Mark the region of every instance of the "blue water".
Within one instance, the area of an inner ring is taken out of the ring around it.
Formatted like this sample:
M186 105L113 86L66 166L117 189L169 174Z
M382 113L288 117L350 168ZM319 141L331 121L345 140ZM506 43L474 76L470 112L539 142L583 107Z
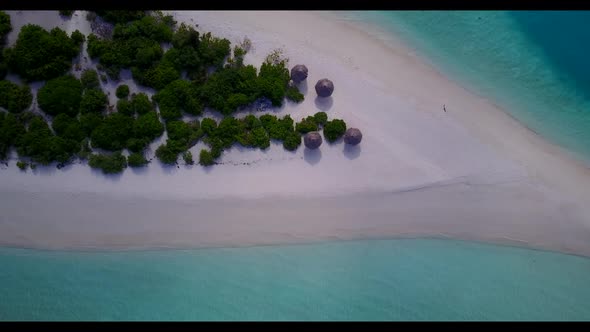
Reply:
M471 91L491 100L504 109L526 126L553 142L565 148L583 161L590 161L590 62L587 58L590 49L590 11L413 11L384 12L364 12L348 14L351 18L375 23L386 32L392 32L403 39L437 69L460 82Z
M371 240L294 246L104 253L47 252L17 249L0 249L0 320L586 320L590 319L590 289L587 285L590 275L590 260L582 257L507 247L441 240Z

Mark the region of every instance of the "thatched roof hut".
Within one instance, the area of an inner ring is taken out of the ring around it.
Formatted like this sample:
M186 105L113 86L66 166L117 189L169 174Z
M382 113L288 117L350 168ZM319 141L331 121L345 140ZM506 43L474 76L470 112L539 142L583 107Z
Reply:
M317 93L319 97L330 97L334 90L334 86L333 82L328 79L325 78L318 81L315 86L316 93Z
M308 132L304 137L304 143L307 148L312 149L316 149L322 144L323 140L321 136L318 132Z
M303 81L307 78L308 74L308 70L306 66L304 65L299 64L294 66L291 70L291 79L295 84L299 83Z
M356 128L350 128L348 129L347 129L344 135L344 143L352 145L356 145L360 143L362 139L362 134L360 130Z

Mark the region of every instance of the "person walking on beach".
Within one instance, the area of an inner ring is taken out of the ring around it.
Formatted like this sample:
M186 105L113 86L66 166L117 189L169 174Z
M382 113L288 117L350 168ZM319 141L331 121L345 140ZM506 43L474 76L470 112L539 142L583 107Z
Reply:
M447 112L446 109L445 103L444 105L443 103L443 108L444 112Z

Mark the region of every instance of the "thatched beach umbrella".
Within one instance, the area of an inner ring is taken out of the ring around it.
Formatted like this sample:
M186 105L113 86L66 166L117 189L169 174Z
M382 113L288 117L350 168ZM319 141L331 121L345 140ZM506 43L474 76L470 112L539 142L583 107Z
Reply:
M308 132L304 137L304 143L307 148L312 149L316 149L321 145L323 141L321 135L317 132Z
M344 143L352 145L356 145L360 143L362 139L362 134L360 130L356 128L350 128L348 129L347 129L344 135Z
M334 86L333 82L328 79L325 78L318 81L315 86L316 93L317 93L319 97L328 97L332 94L334 90Z
M308 74L308 70L306 66L298 64L294 66L291 70L291 78L295 83L299 83L303 81L307 78Z

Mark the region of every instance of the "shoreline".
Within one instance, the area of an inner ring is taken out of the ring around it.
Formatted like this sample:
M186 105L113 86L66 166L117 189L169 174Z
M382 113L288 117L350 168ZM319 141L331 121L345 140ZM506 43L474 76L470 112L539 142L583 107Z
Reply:
M302 62L310 67L309 85L322 76L334 77L336 89L327 113L362 129L365 136L357 155L352 159L338 144L321 146L318 160L313 160L301 149L292 155L273 146L267 153L233 148L223 155L221 161L268 159L259 165L244 167L217 165L212 169L153 169L137 174L128 170L118 180L100 179L82 165L75 165L46 177L20 173L13 165L0 171L0 208L13 213L0 217L0 246L59 247L80 248L99 241L97 247L145 245L161 243L196 248L230 245L271 245L304 243L308 241L343 240L398 236L429 237L440 235L460 240L504 244L590 256L590 211L583 197L590 197L590 170L560 147L547 141L488 100L476 95L423 62L416 52L403 43L390 45L350 22L329 17L333 13L269 12L230 12L177 12L179 22L193 18L200 28L235 41L245 37L252 39L254 51L246 56L246 63L258 64L267 51L281 46L292 60L290 66ZM311 114L325 106L317 104L311 87L303 104L283 106L278 114L291 113L295 119ZM159 207L157 212L138 214L111 197L145 209ZM86 214L97 200L107 201L93 217ZM302 216L313 217L318 214L330 220L301 221ZM53 214L54 223L46 225L37 218ZM187 218L204 214L211 218L196 222ZM247 217L245 226L227 216ZM274 213L252 213L265 208ZM9 201L20 194L23 200ZM438 109L447 104L448 113ZM312 39L315 30L323 31ZM110 234L100 228L113 229Z
M87 247L65 248L61 249L30 246L14 246L4 245L0 246L0 254L9 251L24 251L45 253L68 254L103 254L132 253L136 252L141 253L176 251L192 251L228 249L241 249L275 247L284 247L307 246L330 244L335 244L344 242L387 241L421 240L430 241L446 241L493 247L497 247L510 248L522 250L533 251L578 257L589 260L590 256L573 252L559 251L516 244L521 242L516 239L505 239L510 242L500 243L496 241L480 241L439 236L418 236L414 237L408 236L400 236L398 237L383 237L330 240L321 240L310 242L301 242L274 244L261 244L247 245L225 246L214 246L200 247L188 246L184 247L170 246L149 247L143 246L117 248L109 247Z
M24 200L36 201L34 206L23 207L15 213L23 217L9 221L0 219L0 228L4 231L0 241L1 247L57 251L119 251L242 247L302 244L348 240L419 238L451 239L481 243L496 244L558 252L590 257L590 246L585 240L590 234L583 225L572 226L576 216L561 220L559 210L545 204L550 203L539 190L526 190L520 183L478 185L460 182L413 190L387 193L377 192L318 198L284 198L262 199L222 198L193 201L173 199L165 200L111 197L96 194L42 193L14 193L0 202L2 211ZM35 222L26 218L30 215L44 215L44 220L59 220L58 224ZM524 217L539 219L538 227L531 229L528 224L518 222ZM108 209L117 218L103 219L104 211ZM454 207L463 203L470 207L457 211ZM495 207L487 207L487 201L496 201ZM562 227L562 223L570 223L569 227Z

